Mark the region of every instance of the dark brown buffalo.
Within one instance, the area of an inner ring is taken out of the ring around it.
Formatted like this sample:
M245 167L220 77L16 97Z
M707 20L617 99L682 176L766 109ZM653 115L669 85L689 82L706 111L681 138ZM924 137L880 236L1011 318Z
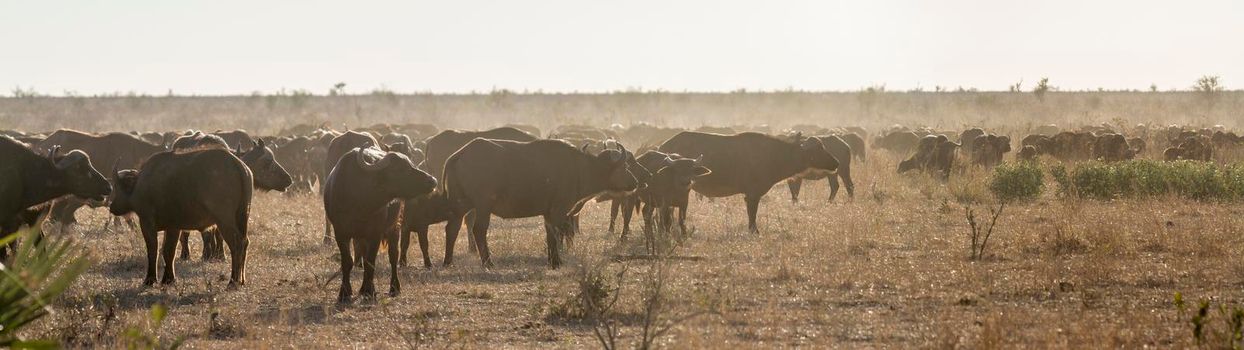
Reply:
M24 220L18 216L27 209L66 195L85 199L102 200L112 191L107 181L94 167L89 156L82 151L74 150L62 155L58 155L59 148L53 147L46 156L41 156L26 145L7 136L0 136L0 179L0 223L7 223L0 228L0 238L8 236L30 220Z
M1023 161L1032 161L1036 160L1039 155L1039 151L1035 146L1031 145L1024 145L1021 149L1017 154L1017 159Z
M1034 155L1051 154L1054 147L1053 137L1039 134L1032 134L1025 137L1021 142L1021 147L1027 147L1031 146L1035 152Z
M464 216L471 211L475 212L473 227L476 246L484 266L492 266L487 238L491 214L504 218L519 218L541 216L545 219L547 251L550 267L560 267L559 245L565 235L573 234L571 217L577 215L587 201L605 192L626 192L636 190L637 182L628 170L626 150L607 150L591 156L561 140L541 140L522 142L478 138L468 143L446 161L442 189L446 196L453 214L446 227L445 266L452 263L453 247Z
M1007 136L1001 136L990 134L981 134L973 138L972 149L969 156L973 164L980 165L989 168L1001 163L1005 154L1011 151L1010 138ZM962 148L968 149L966 145L967 141L964 139Z
M235 156L242 160L251 172L254 181L253 188L266 191L285 191L293 182L293 178L285 168L277 160L273 150L266 145L266 141L262 139L256 141L249 141L249 151L234 151ZM174 150L184 152L203 149L218 149L229 150L228 146L223 139L215 135L196 132L195 134L179 137L173 144ZM201 232L204 243L202 259L224 259L224 240L216 229ZM188 233L181 233L181 255L183 259L189 259Z
M701 165L703 158L691 159L675 154L667 154L656 151L649 151L637 158L638 163L651 171L644 187L635 192L635 201L624 207L627 212L633 211L634 207L642 203L642 211L646 246L649 253L656 254L655 233L671 233L673 224L673 209L678 208L678 220L680 238L687 236L686 217L689 193L695 180L711 173L709 169Z
M865 138L860 134L855 131L849 131L851 132L839 133L830 133L834 136L837 136L847 143L851 149L851 153L854 158L859 160L862 163L866 162L866 153Z
M221 131L217 131L210 134L212 134L220 137L232 148L237 148L240 150L249 150L253 143L252 142L253 138L244 130Z
M322 130L312 135L311 136L311 147L307 150L310 161L309 167L315 172L314 179L322 188L323 183L327 177L327 174L337 159L329 160L327 154L333 140L342 133L331 131Z
M1133 154L1138 155L1142 154L1147 148L1147 143L1144 138L1140 137L1131 137L1126 140L1129 148L1132 150Z
M1056 158L1065 161L1084 160L1092 158L1092 149L1096 139L1095 134L1084 132L1061 132L1051 137L1052 148L1048 153Z
M980 128L970 128L963 131L959 136L960 143L963 149L970 159L974 159L976 158L974 153L976 149L974 145L978 136L986 135L986 132Z
M330 174L333 168L339 164L339 160L346 154L357 148L382 147L382 144L369 134L353 131L348 131L333 138L325 154L325 160L323 172L324 174ZM325 245L332 244L333 240L333 234L331 222L325 221L323 242Z
M353 244L357 257L363 264L364 274L359 294L365 298L374 298L376 293L373 280L377 255L382 242L387 244L390 264L390 296L396 296L401 292L398 278L399 246L399 232L403 214L403 203L405 199L426 195L436 187L436 180L426 173L416 169L406 156L396 152L384 152L377 148L355 148L339 158L326 181L324 189L324 206L328 222L333 226L340 255L341 283L338 302L347 303L351 301L352 289L350 277L356 258L350 254Z
M404 212L401 230L400 244L401 248L400 265L406 266L411 232L416 233L419 243L425 268L431 268L432 264L428 251L429 247L428 232L430 225L448 221L452 215L447 199L442 191L436 191L430 194L407 200L404 206Z
M312 140L306 136L293 137L277 146L272 149L274 155L277 162L283 165L294 181L291 187L291 191L296 192L310 192L315 181L315 175L316 171L312 167L312 162L310 158L310 151L312 147Z
M874 140L871 147L890 151L900 155L905 155L911 152L917 145L920 140L920 136L913 132L909 131L898 131L879 136Z
M477 138L518 141L524 142L537 140L538 137L511 127L503 127L495 129L480 131L445 130L428 139L426 148L424 150L427 157L423 169L429 173L439 177L443 174L445 163L449 157L469 142Z
M840 164L825 148L819 139L813 137L805 138L799 135L794 136L796 142L789 142L772 136L749 132L728 136L690 132L682 132L662 144L659 150L665 153L675 153L690 157L704 157L702 165L713 172L697 180L691 189L708 197L720 197L743 194L748 214L748 228L753 233L759 233L756 220L760 199L777 183L809 169L818 169L836 172Z
M944 135L931 135L921 138L915 152L910 158L901 162L898 167L898 174L913 170L919 170L936 175L944 181L949 179L950 170L953 165L955 150L961 146L951 141Z
M1114 133L1104 133L1096 136L1091 148L1092 154L1091 158L1106 162L1115 162L1133 159L1135 155L1134 150L1129 146L1126 139L1123 135Z
M147 267L144 285L155 284L156 260L162 253L164 262L164 273L160 283L167 284L175 282L174 256L180 232L188 230L203 231L214 225L229 248L231 264L230 286L244 285L247 248L249 242L247 237L249 212L254 182L249 168L229 150L207 149L188 152L170 151L155 154L142 164L141 169L117 171L114 180L115 189L111 198L110 212L118 216L134 213L138 216L147 254ZM158 235L162 230L165 234L161 251L157 253Z
M815 169L811 169L786 180L793 202L798 202L798 197L804 180L814 180L827 179L830 190L830 201L834 200L839 190L839 178L845 184L849 198L853 198L854 190L854 185L850 172L852 160L852 154L856 151L845 140L837 136L819 136L818 138L824 146L827 152L838 161L838 168L836 172Z
M41 142L35 145L35 149L41 152L45 152L56 145L68 150L80 150L88 155L97 169L132 168L151 155L165 150L164 147L146 142L132 135L124 133L110 133L97 135L71 130L64 129L54 132ZM55 203L49 215L50 220L64 226L76 223L74 212L86 204L83 200L75 198L68 198ZM107 174L108 178L114 174Z
M198 131L193 132L176 138L172 144L172 149L182 151L188 151L199 148L233 149L222 137L213 134L209 134Z
M1167 148L1163 154L1165 160L1170 161L1185 159L1190 160L1209 161L1213 159L1214 150L1211 140L1207 137L1198 135L1194 136L1184 137L1180 143L1174 147Z

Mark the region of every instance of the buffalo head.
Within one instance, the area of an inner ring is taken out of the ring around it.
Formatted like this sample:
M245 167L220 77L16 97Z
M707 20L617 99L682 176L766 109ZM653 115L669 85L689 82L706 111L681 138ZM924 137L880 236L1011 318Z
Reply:
M594 156L593 173L605 175L606 181L606 190L610 192L629 192L634 191L639 188L639 184L635 177L629 170L629 164L633 162L633 155L618 142L616 149L607 149L600 152ZM587 149L587 144L586 143L582 149L585 153Z
M108 182L93 166L88 155L80 150L73 150L64 155L56 155L60 147L55 145L49 152L48 158L53 164L57 173L48 177L49 185L66 189L71 194L80 198L101 201L111 192L111 187Z
M695 159L677 157L676 155L672 157L668 156L665 159L664 166L656 170L654 176L663 177L670 177L675 185L683 189L689 188L697 178L710 174L711 170L701 165L703 161L703 154Z
M839 166L838 160L831 155L824 147L820 139L815 137L809 137L798 141L800 156L806 168L825 170L835 174Z
M278 163L271 149L267 147L266 142L262 139L253 142L253 147L243 153L239 150L234 152L247 166L252 172L254 179L254 184L257 189L283 191L291 185L293 181L291 176L282 165Z
M436 179L424 171L418 170L406 155L394 152L383 152L375 148L356 148L353 152L353 160L362 171L373 176L375 183L365 184L369 186L377 186L394 195L401 198L413 198L430 193L437 185Z
M115 176L112 181L114 189L109 197L109 210L111 214L118 216L124 215L134 211L129 199L133 192L138 180L139 171L131 169L117 171L114 166L113 172Z

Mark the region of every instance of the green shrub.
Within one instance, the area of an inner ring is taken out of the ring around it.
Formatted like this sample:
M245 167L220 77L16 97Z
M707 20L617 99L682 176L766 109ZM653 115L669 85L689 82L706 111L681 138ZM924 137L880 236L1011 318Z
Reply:
M1073 194L1082 198L1101 199L1148 197L1171 195L1201 201L1238 201L1244 198L1244 166L1239 165L1223 166L1208 162L1190 161L1162 162L1147 160L1137 160L1117 163L1086 162L1078 165L1065 176L1057 172L1066 172L1065 168L1058 167L1050 169L1052 175L1067 194Z
M1035 162L1020 162L1016 163L1004 163L994 168L994 173L989 185L990 191L1000 200L1006 202L1017 200L1031 201L1039 197L1044 187L1042 171Z
M71 240L57 237L45 237L38 239L40 233L38 227L24 230L0 240L0 246L15 239L22 238L10 262L0 264L0 348L54 348L59 345L50 340L28 340L17 337L20 330L48 314L52 309L49 304L58 298L86 269L88 262L85 249Z

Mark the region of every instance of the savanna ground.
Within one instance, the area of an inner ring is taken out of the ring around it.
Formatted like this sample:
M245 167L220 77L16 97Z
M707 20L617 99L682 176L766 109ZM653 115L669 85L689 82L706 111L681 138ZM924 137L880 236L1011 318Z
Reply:
M1239 250L1242 207L1171 199L1107 202L1046 198L1005 208L983 261L969 261L969 232L959 199L984 198L983 185L964 180L944 185L923 178L891 175L893 160L881 156L860 168L855 201L828 203L823 181L806 187L801 203L791 204L784 186L775 187L762 204L762 235L749 235L740 198L694 201L689 219L695 235L674 250L668 264L666 317L705 313L675 326L659 343L675 348L769 347L774 346L991 347L999 344L1041 347L1181 347L1194 345L1188 311L1181 314L1172 303L1176 291L1193 301L1203 298L1239 304L1244 296L1244 254ZM438 267L429 270L416 266L400 269L403 295L344 307L336 306L335 249L320 245L323 213L317 196L264 193L255 197L247 287L226 291L227 262L180 261L176 286L142 288L144 262L139 234L123 229L117 232L101 229L108 214L102 209L83 212L84 224L65 233L90 245L96 264L58 304L57 313L41 322L30 334L62 339L72 346L120 346L131 340L123 334L130 328L147 329L151 304L167 305L169 317L155 333L168 342L184 336L189 347L294 347L298 348L385 347L597 347L590 323L556 311L578 291L579 269L607 264L610 272L626 268L615 313L622 325L619 342L628 345L639 340L643 288L656 261L611 259L643 252L639 234L622 243L607 231L608 204L589 205L565 268L547 269L539 220L498 220L490 233L497 268L487 270L460 244L456 266L440 268L444 240L434 225L431 252ZM386 291L387 265L382 264L377 275L380 292Z
M699 315L674 325L657 343L672 348L784 347L788 346L986 348L997 347L1080 348L1195 347L1190 320L1199 299L1213 300L1212 318L1219 304L1244 304L1243 205L1168 198L1101 201L1057 197L1048 177L1046 194L1034 202L1007 205L999 218L983 260L970 260L966 205L983 217L994 204L986 188L987 172L968 170L945 184L921 176L893 174L897 158L871 150L868 163L854 164L857 192L853 201L828 202L825 182L806 183L800 203L791 203L784 184L776 186L761 204L760 235L747 234L745 209L740 197L693 201L688 221L695 232L664 261L614 258L642 253L642 234L635 233L624 243L607 231L608 203L590 204L583 214L583 232L565 254L569 260L560 270L547 269L540 219L494 220L489 236L496 268L484 270L459 237L456 265L442 269L443 225L432 226L431 254L436 268L424 269L418 262L399 270L403 295L338 307L335 250L321 244L323 212L318 195L256 194L251 219L248 286L226 291L228 262L200 262L197 234L191 240L194 259L179 262L176 286L143 288L144 260L140 235L125 228L104 230L109 215L103 208L78 212L81 224L58 234L78 239L90 248L94 265L56 305L56 313L38 322L25 335L58 339L74 347L119 347L135 339L130 333L157 335L166 346L181 337L192 348L339 348L474 347L567 348L599 347L590 321L566 311L580 289L581 271L604 268L607 286L617 286L620 297L610 317L620 323L619 345L629 347L641 341L644 295L654 267L665 266L665 319ZM1148 122L1181 121L1238 122L1240 94L1228 93L1213 111L1200 114L1196 98L1179 93L1066 94L1044 105L1003 94L963 94L924 102L912 96L882 96L911 103L873 108L919 115L918 104L937 116L922 124L955 127L986 121L989 126L1038 125L1063 120L1089 123L1128 118L1139 107ZM115 101L87 99L77 108L72 100L6 99L2 119L31 131L84 122L73 109L117 103L100 125L79 128L112 130L192 127L196 113L220 107L209 98L186 100L212 108L163 111L159 98L138 98L131 106L120 96ZM797 111L808 107L747 103L730 110L730 116L770 110ZM239 123L273 132L279 122L239 112ZM167 305L167 318L157 330L150 326L150 307ZM907 117L869 119L869 125L921 122ZM389 269L383 262L377 272L378 292L386 292ZM144 117L133 128L119 121L127 110ZM818 115L794 113L786 123L817 121ZM447 124L481 123L450 112ZM151 117L144 110L162 115L183 115L184 123ZM208 119L201 128L225 127L229 119ZM852 108L863 109L865 98L842 97ZM41 117L21 118L24 102ZM1183 312L1173 304L1177 292L1188 304ZM599 112L586 121L609 121L609 112ZM1007 119L988 119L989 111L1006 111ZM680 122L732 124L733 119ZM766 115L760 122L779 123L783 117ZM580 121L547 119L541 125ZM819 124L852 124L849 118ZM410 260L421 260L414 248ZM676 114L657 113L678 121Z

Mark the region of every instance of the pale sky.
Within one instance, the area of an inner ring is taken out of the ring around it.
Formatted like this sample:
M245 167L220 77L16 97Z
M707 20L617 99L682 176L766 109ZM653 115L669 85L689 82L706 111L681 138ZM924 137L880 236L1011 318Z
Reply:
M1043 75L1063 89L1132 88L1186 89L1201 75L1221 75L1227 88L1244 88L1244 0L1143 1L873 0L829 1L592 1L232 1L0 1L0 95L18 86L52 94L117 92L223 94L300 89L323 95L335 82L346 82L348 92L366 92L381 86L397 92L470 92L500 88L554 91L612 91L635 87L676 91L726 91L740 88L755 89L853 90L884 83L892 91L939 85L1001 90L1022 79L1027 90Z

